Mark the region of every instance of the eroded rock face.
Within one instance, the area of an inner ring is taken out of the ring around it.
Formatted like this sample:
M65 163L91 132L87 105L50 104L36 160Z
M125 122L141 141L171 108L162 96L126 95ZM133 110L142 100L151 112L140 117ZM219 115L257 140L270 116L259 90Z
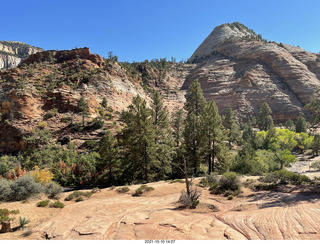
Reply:
M31 46L27 44L21 42L7 41L0 41L0 70L2 69L13 68L18 66L21 62L24 59L30 55L40 51L43 51L43 49Z
M89 48L84 47L86 48L80 48L71 50L67 50L59 51L51 50L43 52L39 52L35 54L31 55L25 60L22 62L28 65L35 62L39 63L40 62L47 61L52 62L54 61L58 63L62 63L70 60L81 59L89 60L95 64L99 67L101 67L104 63L104 62L103 58L99 55L95 54L91 54Z
M245 29L237 28L233 29L228 25L223 25L216 28L199 47L194 53L190 59L192 61L200 61L197 67L186 79L182 89L187 89L194 79L198 79L201 84L205 96L207 100L215 100L219 108L221 113L225 112L228 106L231 106L236 112L239 117L243 119L256 116L262 104L266 101L273 111L273 115L274 119L280 122L290 118L295 119L301 114L307 117L311 115L302 108L308 103L316 88L320 83L319 79L320 75L320 58L315 54L306 51L300 48L271 42L268 43Z

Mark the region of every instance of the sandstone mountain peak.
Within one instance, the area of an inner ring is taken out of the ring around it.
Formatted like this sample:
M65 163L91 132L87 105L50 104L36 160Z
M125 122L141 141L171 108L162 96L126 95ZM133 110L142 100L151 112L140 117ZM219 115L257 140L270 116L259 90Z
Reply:
M220 25L214 28L214 29L209 35L196 50L193 54L190 59L191 62L197 62L202 59L209 56L215 48L227 42L232 42L246 40L258 40L262 41L261 35L255 33L253 30L238 22L234 22L232 23L228 23Z

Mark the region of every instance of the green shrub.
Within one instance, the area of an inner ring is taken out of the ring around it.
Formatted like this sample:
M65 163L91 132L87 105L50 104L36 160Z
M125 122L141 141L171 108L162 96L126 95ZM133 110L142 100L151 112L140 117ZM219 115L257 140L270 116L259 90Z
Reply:
M80 197L76 198L75 201L76 202L84 201L84 200L81 195Z
M234 196L233 195L229 195L227 198L227 200L232 200Z
M275 184L289 184L300 185L304 183L309 183L311 182L310 178L304 175L300 175L300 174L289 171L285 169L280 170L276 171L275 171L272 173L267 174L259 179L263 182Z
M7 209L0 209L0 224L4 222L9 222L13 220L14 220L14 218L10 218L9 215L15 214L19 214L19 210L11 210L11 211Z
M141 196L143 193L154 190L154 188L152 187L150 187L146 185L141 185L133 194L132 192L132 196Z
M119 193L125 193L131 190L130 189L130 188L125 186L125 187L118 188L116 191Z
M64 204L59 201L57 201L51 204L50 205L49 207L54 208L63 208L64 206Z
M58 184L57 183L52 181L53 182L48 183L45 187L44 193L45 191L45 193L48 197L50 199L58 198L61 193L63 192L63 188Z
M91 197L92 193L93 195L92 191L90 192L86 192L74 191L74 192L68 195L65 199L65 201L70 201L74 199L76 199L82 196L89 197L87 198Z
M72 117L70 116L66 116L68 117L62 117L60 121L63 123L70 123L68 122L72 121Z
M11 191L11 195L10 199L14 201L19 201L24 200L36 194L38 194L42 191L42 187L40 183L35 182L34 178L30 176L24 176L20 177L16 180L10 185Z
M277 188L278 186L278 184L265 184L259 183L261 184L256 184L254 187L254 189L259 191L260 190L272 190Z
M57 108L54 108L49 111L44 115L44 119L47 120L57 115L59 114L57 113L59 113Z
M204 187L213 187L217 185L218 183L218 175L216 174L212 174L208 175L200 181L200 185Z
M240 190L241 185L240 180L238 176L235 172L228 172L224 173L219 181L219 188L220 188L226 191L226 190L237 191L235 190Z
M39 202L35 205L38 207L44 207L48 206L48 205L50 201L51 200L44 200Z
M11 187L10 187L12 183L13 182L5 179L0 179L0 202L3 201L8 201L10 200L10 196L12 195Z
M174 180L170 180L170 184L175 183L183 183L186 181L181 179L180 179L176 179Z

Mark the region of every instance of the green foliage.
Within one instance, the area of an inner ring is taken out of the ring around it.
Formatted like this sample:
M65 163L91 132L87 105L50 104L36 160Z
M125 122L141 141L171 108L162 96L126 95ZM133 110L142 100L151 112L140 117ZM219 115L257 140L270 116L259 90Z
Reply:
M70 201L74 199L76 199L82 196L84 196L88 198L92 196L91 195L94 193L90 192L86 192L74 191L74 192L68 195L64 200L66 201Z
M30 222L30 220L24 217L19 217L19 224L20 228L25 228L27 224L31 223Z
M282 170L274 171L273 173L269 173L265 175L266 176L260 178L261 181L264 182L275 184L289 184L300 185L304 183L309 183L312 181L307 176L292 172L285 169L280 169Z
M256 174L257 172L261 172L261 167L256 160L256 156L255 151L251 146L249 143L245 143L241 150L240 149L238 153L234 159L230 167L230 170L236 172L243 174Z
M297 119L295 127L295 131L298 133L303 133L301 132L306 133L307 131L306 121L305 119L302 115L299 115L298 119Z
M41 201L36 204L37 207L44 207L48 206L48 205L50 201L48 198L47 200L45 200Z
M70 116L66 116L68 117L62 117L60 121L63 123L68 123L72 121L72 117Z
M314 135L314 136L311 147L313 152L313 154L317 155L318 157L318 152L320 149L320 135L318 134Z
M201 148L200 144L203 139L201 135L200 124L200 115L202 111L206 105L206 101L203 94L200 84L197 80L194 80L190 86L188 90L188 95L186 99L185 108L187 112L187 116L185 122L185 126L183 134L184 136L184 149L186 161L188 162L188 169L193 171L194 176L200 174L200 166L202 159Z
M315 170L320 170L320 162L318 161L314 162L310 165L310 168L317 169Z
M239 144L240 142L241 135L240 130L237 124L236 123L236 119L234 115L234 113L231 107L229 106L225 115L224 119L223 124L226 130L228 140L229 148L231 148L231 143L235 143Z
M274 125L272 115L272 111L268 104L266 103L264 103L260 109L259 114L257 119L257 123L260 130L262 130L266 131L273 127Z
M241 186L240 180L238 175L234 172L228 172L224 173L219 181L219 188L225 191L229 190L234 191L239 191Z
M85 122L84 119L85 117L89 115L89 107L88 103L85 98L84 96L81 96L79 100L78 101L77 106L79 110L82 117L83 125L83 127Z
M44 192L47 196L50 199L54 199L58 198L61 193L63 192L63 188L58 184L57 183L52 181L52 182L49 183L45 185Z
M305 109L309 110L312 114L311 124L318 126L320 122L320 88L318 87L316 92L315 92L314 96L310 98L310 102L305 106Z
M59 113L57 108L54 108L49 111L44 115L44 119L47 120L58 115L58 113Z
M118 193L125 193L131 190L130 189L129 187L125 186L126 187L121 187L116 190Z
M10 196L10 200L17 201L25 200L26 199L34 195L38 194L43 191L41 190L43 189L40 183L35 182L34 178L29 176L24 176L20 177L16 180L10 185L11 191Z
M294 130L295 126L292 120L290 119L288 119L285 124L286 129L288 129L292 131Z
M12 222L10 221L14 220L14 218L10 218L9 215L15 214L19 214L19 210L12 210L4 209L0 209L0 224L4 222Z
M226 146L224 140L225 139L222 132L222 120L217 107L214 101L209 101L205 106L201 112L200 117L200 128L198 129L200 132L200 138L199 142L201 153L202 158L207 161L208 165L208 174L217 170L224 170L226 162L226 151L227 153Z
M9 171L15 169L19 164L20 166L23 159L21 156L13 156L5 155L0 157L0 176L5 177L6 177L9 172Z
M9 201L11 197L12 192L11 190L11 186L13 182L6 179L1 178L0 181L0 202L3 201Z
M54 208L64 208L64 204L59 201L57 201L49 205L49 207Z
M130 183L133 179L139 180L143 180L147 182L153 179L159 171L159 166L157 158L156 135L155 133L152 114L152 109L147 108L146 101L139 96L133 98L132 103L129 107L129 110L122 113L121 118L125 125L123 131L123 143L127 165L125 165L125 172L127 179Z
M154 188L152 187L150 187L146 185L141 185L133 194L132 192L132 196L141 196L143 193L154 190Z
M98 150L99 156L97 164L98 170L103 173L99 176L99 181L105 184L113 185L116 181L116 180L121 174L122 173L121 168L119 157L120 157L120 149L118 143L116 139L111 132L107 130L105 135L102 138L99 144Z

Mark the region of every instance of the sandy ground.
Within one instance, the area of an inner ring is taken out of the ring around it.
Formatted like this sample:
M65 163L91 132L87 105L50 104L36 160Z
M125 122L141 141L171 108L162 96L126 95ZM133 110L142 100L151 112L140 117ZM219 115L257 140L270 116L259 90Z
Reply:
M35 207L40 198L31 199L24 203L20 202L4 203L0 204L0 208L19 209L20 213L17 217L22 216L31 220L28 228L0 235L0 240L21 240L30 239L43 240L47 239L56 240L97 240L101 239L122 240L224 240L298 240L302 239L309 240L320 240L320 205L318 188L286 186L280 191L262 191L256 192L244 187L242 197L234 197L231 201L222 196L211 195L207 188L198 188L202 193L199 206L195 209L182 209L177 202L181 192L185 187L185 183L173 183L161 181L147 184L156 189L140 197L132 197L131 195L140 185L129 186L130 192L122 194L117 193L115 188L106 188L94 194L88 199L77 203L73 201L65 202L63 200L67 193L59 200L67 204L63 209L41 208ZM21 235L29 229L31 234L25 237ZM13 228L18 226L17 220L12 223ZM216 206L220 211L213 211L212 205Z

